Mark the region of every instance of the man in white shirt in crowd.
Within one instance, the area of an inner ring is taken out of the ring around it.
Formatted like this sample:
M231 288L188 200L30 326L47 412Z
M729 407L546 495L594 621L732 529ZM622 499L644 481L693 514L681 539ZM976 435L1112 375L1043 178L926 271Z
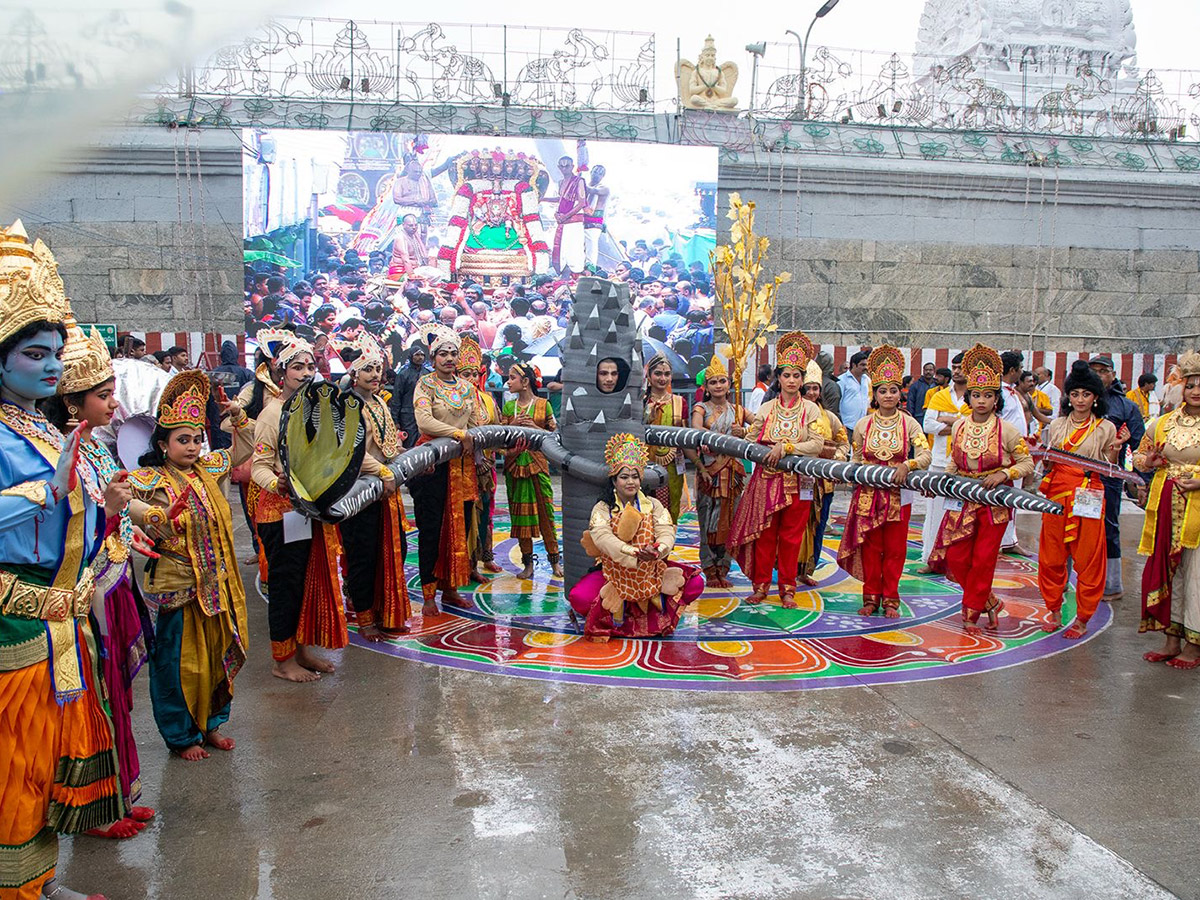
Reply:
M1037 389L1046 395L1050 402L1052 411L1055 416L1059 414L1061 399L1061 391L1055 384L1052 370L1044 366L1034 370L1037 381Z
M841 402L840 409L842 422L851 435L856 424L867 413L871 394L870 381L866 373L866 364L869 353L863 350L851 355L849 369L837 378L841 392Z
M1009 422L1024 436L1029 437L1030 425L1026 418L1022 399L1017 389L1023 368L1023 354L1018 351L1007 351L1001 354L1002 370L1001 395L1003 399L1003 407L998 414L1001 420ZM1009 518L1001 546L1001 551L1027 557L1031 555L1018 543L1016 529L1016 513Z
M950 432L955 421L962 417L962 409L966 404L967 381L962 369L963 354L959 353L951 361L951 383L946 387L933 391L924 412L923 429L928 436L932 452L932 458L928 471L935 473L945 473L948 461ZM945 497L935 496L927 499L926 513L922 533L922 568L918 570L921 574L930 574L935 571L928 565L929 558L936 542L944 512Z
M772 377L773 371L770 365L764 364L758 368L756 384L744 404L745 411L752 415L757 413L769 388Z

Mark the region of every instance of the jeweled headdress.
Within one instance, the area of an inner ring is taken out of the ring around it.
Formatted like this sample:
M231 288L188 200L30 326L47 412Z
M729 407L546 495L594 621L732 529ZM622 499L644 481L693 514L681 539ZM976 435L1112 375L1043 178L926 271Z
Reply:
M803 385L812 384L823 384L823 373L819 365L814 360L810 360L806 367Z
M66 395L87 391L115 377L109 350L94 326L89 334L85 334L69 311L65 319L67 334L62 353L63 374L59 384L59 394Z
M284 329L265 329L258 332L256 336L260 347L280 366L285 368L299 353L308 353L315 357L315 352L313 347L310 343L299 337L294 332Z
M348 350L357 351L357 354L347 365L349 371L355 373L372 364L384 365L385 361L383 353L375 339L368 332L362 332L351 341L339 340L331 341L331 345L335 351L344 357L344 352Z
M709 379L723 376L729 377L728 366L724 358L719 355L714 355L708 367L704 369L702 373L703 379L702 384L706 383Z
M1195 351L1188 351L1178 358L1178 367L1180 376L1185 379L1189 377L1200 375L1200 354Z
M787 332L778 338L776 346L776 365L781 368L790 367L799 369L802 373L806 371L808 363L815 357L815 348L808 336L800 331Z
M979 343L963 354L962 370L966 380L966 390L999 390L1003 366L999 355L994 349Z
M541 374L538 368L529 363L514 363L509 370L518 372L519 376L529 380L531 388L537 391L541 386Z
M867 359L867 372L873 389L889 382L901 386L905 372L905 361L902 351L891 345L884 344L872 350Z
M421 340L428 347L430 356L436 355L439 349L446 347L459 350L461 346L461 337L451 329L441 324L426 325L421 331Z
M166 430L184 426L202 429L206 423L206 406L210 391L210 384L206 374L198 370L187 370L173 377L164 388L159 407L158 424Z
M608 441L605 448L605 459L610 475L616 475L622 468L632 468L639 472L643 472L648 462L648 449L644 442L626 431L613 435Z
M55 324L63 322L69 309L64 287L53 254L40 239L30 244L23 223L19 220L6 229L0 229L0 342L8 339L27 325L40 321L48 321Z
M482 371L482 351L479 345L473 337L468 335L461 338L459 349L459 355L457 363L457 372L463 372L467 370Z
M650 372L661 364L666 364L668 368L672 368L669 359L665 353L659 352L654 355L646 362L645 371L648 378Z

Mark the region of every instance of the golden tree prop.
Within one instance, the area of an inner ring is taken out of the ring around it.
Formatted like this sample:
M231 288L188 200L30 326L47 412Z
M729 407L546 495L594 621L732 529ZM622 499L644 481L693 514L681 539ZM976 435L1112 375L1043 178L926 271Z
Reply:
M735 391L740 389L742 375L751 352L767 345L769 335L778 327L773 322L776 298L779 287L792 279L790 273L784 272L760 284L770 242L768 238L756 235L754 230L755 202L743 202L739 193L732 193L727 217L732 223L730 230L730 244L718 246L710 255L715 291L722 309L722 323L728 339L729 349L726 354L733 366L732 384Z

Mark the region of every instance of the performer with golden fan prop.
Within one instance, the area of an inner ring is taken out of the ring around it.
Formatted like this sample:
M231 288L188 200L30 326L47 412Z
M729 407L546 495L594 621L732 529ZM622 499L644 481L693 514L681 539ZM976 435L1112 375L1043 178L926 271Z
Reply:
M95 592L91 565L106 535L105 516L116 516L125 505L128 489L116 485L102 492L91 467L79 463L80 428L65 438L37 409L38 402L54 395L64 370L61 360L68 304L52 253L40 240L31 244L20 222L0 231L0 895L6 900L34 900L43 896L84 897L57 884L58 833L75 834L114 823L125 815L111 725L99 696L99 652L88 617Z
M601 500L594 506L587 531L582 538L584 549L599 562L599 568L586 576L568 593L573 612L585 617L584 635L593 641L606 642L611 636L636 637L669 635L675 630L682 608L699 596L705 583L695 567L667 561L675 542L676 527L663 503L640 492L648 457L647 445L629 433L617 433L610 438L605 449L605 459L613 487L614 501Z
M967 380L967 401L972 413L952 426L946 474L979 480L985 489L1021 481L1035 467L1023 436L1015 427L996 416L1004 401L1000 391L1003 364L997 351L978 343L964 354L962 367ZM995 629L1004 604L992 592L992 582L1004 532L1013 511L1007 507L983 505L974 501L946 501L943 520L929 564L937 570L944 563L953 579L962 587L964 627L968 634L979 634L979 614L987 612L989 629Z
M854 491L838 555L838 564L863 583L861 616L874 616L882 605L886 618L899 618L899 583L906 557L908 528L911 511L911 494L899 488L911 471L928 467L931 456L921 425L901 409L901 387L905 366L903 353L893 346L883 345L873 350L867 360L867 371L872 387L871 411L856 424L852 439L853 461L893 467L895 488L857 486Z
M209 757L206 746L226 751L234 749L234 741L219 732L229 718L234 678L245 661L248 642L246 602L234 546L232 514L223 494L234 467L251 455L253 435L247 417L221 394L222 412L229 416L235 439L234 448L204 454L206 411L211 386L205 373L190 369L172 378L163 393L151 446L129 478L133 493L130 518L154 540L157 557L146 565L142 578L143 595L156 616L154 640L150 658L150 694L156 722L167 746L185 760L196 761Z

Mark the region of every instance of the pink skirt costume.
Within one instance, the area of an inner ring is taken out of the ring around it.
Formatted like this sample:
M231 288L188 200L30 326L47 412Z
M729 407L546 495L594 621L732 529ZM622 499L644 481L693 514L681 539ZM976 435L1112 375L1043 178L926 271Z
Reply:
M641 516L636 532L625 542L618 535L624 511L601 501L593 510L590 529L585 535L585 546L599 558L600 570L589 573L570 590L568 598L573 610L584 619L584 635L590 639L606 640L610 637L648 637L669 635L675 630L682 610L703 592L704 581L697 568L659 558L651 561L633 561L635 550L657 544L664 554L674 545L674 527L666 510L659 502L639 494L635 501Z

